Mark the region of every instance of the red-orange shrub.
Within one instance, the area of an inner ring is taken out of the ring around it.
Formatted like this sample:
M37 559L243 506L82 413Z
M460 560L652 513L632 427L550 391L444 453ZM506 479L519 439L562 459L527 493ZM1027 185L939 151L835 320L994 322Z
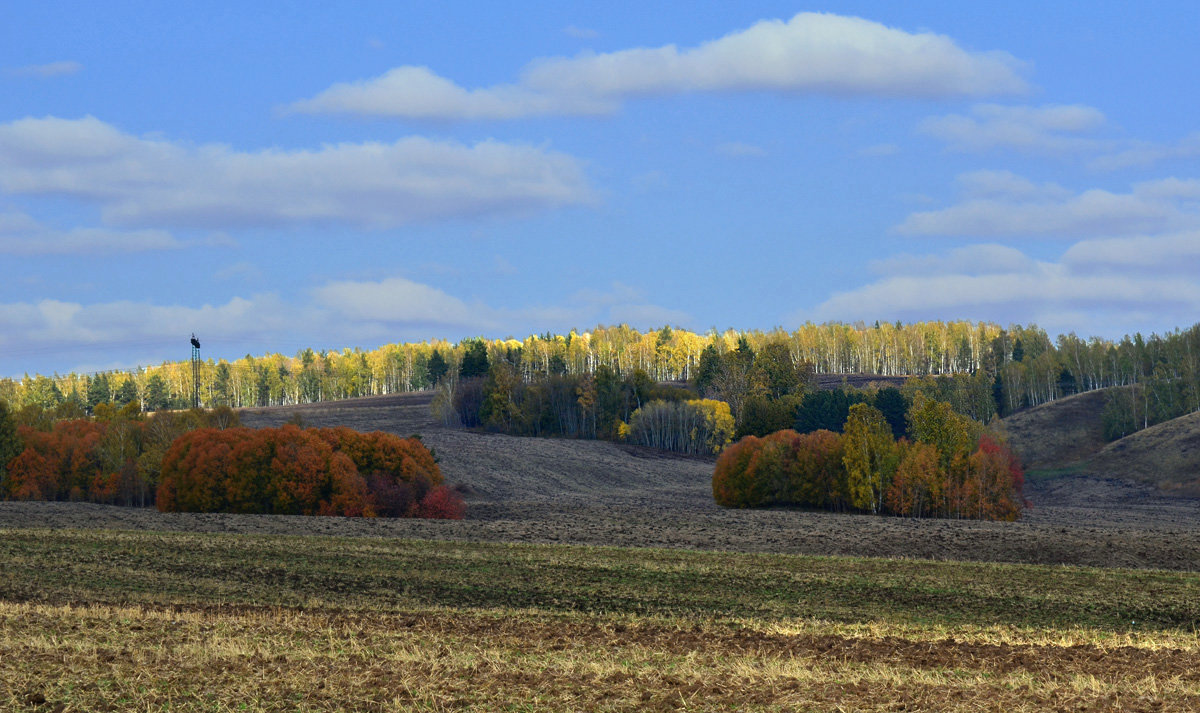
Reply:
M26 448L8 465L7 492L5 497L21 500L50 500L87 499L93 495L93 485L99 485L96 499L102 502L107 474L103 472L97 446L104 435L107 424L80 419L59 421L48 431L41 431L22 426L18 431Z
M762 495L763 485L755 481L750 465L757 453L762 447L764 441L754 436L747 436L723 450L716 463L712 483L714 498L717 504L726 507L756 507L765 503Z
M458 493L442 484L433 488L421 503L420 508L420 517L438 519L452 519L456 520L463 519L465 512L465 507L461 497Z
M203 429L184 434L174 442L164 458L157 502L162 511L227 512L360 516L386 516L461 517L462 501L442 494L426 508L425 501L441 482L441 473L428 450L418 441L380 432L360 433L346 428L324 429L301 429L291 424L277 429Z
M778 500L783 503L832 509L845 509L847 499L847 477L844 461L843 436L827 430L819 430L802 434L792 431L785 431L789 449L785 467L788 475L786 487Z

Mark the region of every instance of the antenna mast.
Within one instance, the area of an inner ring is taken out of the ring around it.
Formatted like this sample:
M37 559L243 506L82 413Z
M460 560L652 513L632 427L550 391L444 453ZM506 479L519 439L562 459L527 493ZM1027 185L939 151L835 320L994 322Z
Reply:
M190 341L192 346L191 355L191 362L193 382L193 393L192 404L193 408L199 408L200 404L199 391L200 357L200 343L193 332Z

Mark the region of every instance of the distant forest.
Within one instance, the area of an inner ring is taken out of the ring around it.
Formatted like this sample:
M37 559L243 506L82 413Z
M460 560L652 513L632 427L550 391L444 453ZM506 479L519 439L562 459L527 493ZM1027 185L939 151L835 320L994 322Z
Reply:
M795 368L810 374L869 374L924 377L922 390L980 421L1084 391L1116 386L1104 416L1110 439L1200 409L1200 324L1164 335L1129 336L1117 341L1067 334L1053 341L1041 328L964 322L807 324L795 330L696 333L668 327L643 333L627 326L601 327L582 333L532 335L523 339L470 339L454 344L438 341L386 345L373 350L302 351L290 357L277 353L202 363L200 381L201 405L240 407L296 404L427 389L462 375L482 375L470 361L505 365L515 378L527 383L553 376L589 376L602 367L622 379L646 378L658 382L689 382L698 395L728 402L735 413L754 392L770 386L755 382L756 354L785 359ZM101 402L120 407L133 402L144 411L189 407L193 381L187 360L93 375L71 374L0 380L0 397L19 409L30 404L42 409L89 413Z

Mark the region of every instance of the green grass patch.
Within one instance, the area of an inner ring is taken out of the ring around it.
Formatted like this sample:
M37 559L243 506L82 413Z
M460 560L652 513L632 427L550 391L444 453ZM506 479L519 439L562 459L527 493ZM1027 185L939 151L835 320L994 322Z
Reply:
M1048 482L1064 478L1087 474L1087 461L1081 461L1079 462L1060 467L1031 470L1025 473L1025 480L1031 483Z

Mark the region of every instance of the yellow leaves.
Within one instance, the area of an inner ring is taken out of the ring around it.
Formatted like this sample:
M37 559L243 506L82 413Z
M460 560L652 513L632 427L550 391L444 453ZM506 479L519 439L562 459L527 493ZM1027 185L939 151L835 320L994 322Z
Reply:
M944 467L948 466L957 457L964 457L973 450L981 432L981 425L970 419L954 412L950 404L926 398L918 392L908 413L909 432L915 440L936 446L941 453Z
M851 405L844 433L844 461L847 471L850 506L873 512L881 512L883 504L883 494L890 483L891 475L895 468L895 444L890 426L879 410L867 404Z
M705 441L706 451L713 454L720 453L731 441L736 425L729 406L726 402L712 399L691 400L687 402L697 407L704 413L706 436ZM699 434L693 433L693 438L697 438Z

